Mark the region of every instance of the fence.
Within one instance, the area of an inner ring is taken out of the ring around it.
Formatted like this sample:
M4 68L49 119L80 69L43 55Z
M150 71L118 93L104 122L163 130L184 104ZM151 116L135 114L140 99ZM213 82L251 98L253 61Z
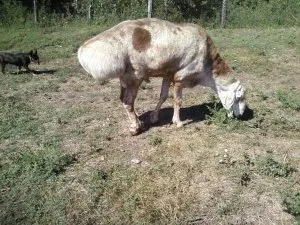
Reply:
M33 16L28 15L33 19L25 19L30 20L37 24L41 23L45 20L49 21L49 17L56 17L57 19L66 18L70 19L81 18L86 18L88 22L106 19L116 18L120 20L145 17L154 17L166 19L174 21L200 21L198 20L208 21L213 20L214 23L225 26L226 18L226 0L213 0L209 1L201 0L67 0L62 3L55 2L54 0L28 0L18 5L24 8L23 12L31 12ZM12 14L18 3L18 0L9 0L1 6L1 0L0 3L0 10ZM3 20L5 20L5 15L2 16ZM219 16L222 11L222 17Z
M296 26L300 25L300 0L239 0L192 0L66 0L62 1L50 0L8 0L0 1L0 24L5 25L10 25L18 23L34 23L43 25L58 24L67 20L73 21L86 19L90 22L103 22L107 21L111 22L129 19L133 19L145 17L154 17L161 18L177 22L200 22L205 25L217 27L223 27L227 26L234 27L273 26L279 25L286 26Z

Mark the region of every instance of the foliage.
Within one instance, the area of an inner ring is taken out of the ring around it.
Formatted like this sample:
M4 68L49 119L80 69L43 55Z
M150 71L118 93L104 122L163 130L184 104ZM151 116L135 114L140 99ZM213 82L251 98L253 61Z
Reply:
M281 163L274 160L271 156L267 156L265 159L260 162L261 171L262 173L270 176L279 177L287 177L297 170L288 163Z
M0 0L0 24L4 25L9 26L13 24L24 24L26 21L27 14L26 10L18 1L12 0L6 0L2 3Z
M89 7L91 10L91 15L93 22L102 23L109 21L114 21L116 22L121 20L141 18L147 16L147 1L143 0L68 0L64 1L44 0L37 0L39 24L43 26L60 23L63 21L86 20ZM290 25L290 26L299 25L300 10L300 2L297 0L271 0L247 0L243 1L239 0L230 0L227 6L227 25L231 27L283 26ZM167 19L173 21L177 21L200 22L205 25L215 26L219 26L222 5L222 1L216 0L209 1L201 0L158 0L153 2L153 9L152 13L153 17ZM33 0L27 0L21 1L17 0L9 0L0 2L1 15L0 16L2 25L32 23L33 19Z
M296 217L297 222L300 223L300 192L296 192L291 194L289 195L291 196L286 197L283 202L286 208L286 211L290 213L291 214Z
M297 0L274 0L270 1L266 0L249 0L245 1L237 0L229 1L228 10L228 15L227 24L231 27L258 27L267 26L300 25L300 2Z
M227 110L223 107L221 103L214 102L214 107L208 107L208 108L210 112L206 117L205 123L209 124L213 124L218 126L219 127L225 128L229 130L237 129L239 127L243 127L242 122L233 117L229 117L228 114Z

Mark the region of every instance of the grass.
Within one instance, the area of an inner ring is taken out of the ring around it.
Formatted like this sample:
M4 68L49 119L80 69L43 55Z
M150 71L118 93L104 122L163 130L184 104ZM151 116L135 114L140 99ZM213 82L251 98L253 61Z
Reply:
M7 29L0 30L0 50L24 51L37 47L43 60L41 65L30 65L34 69L47 72L35 75L27 74L13 74L15 68L7 68L7 75L0 74L0 222L4 224L260 224L299 224L299 167L300 163L299 150L300 131L299 108L299 76L300 45L297 38L300 34L299 27L272 29L218 29L209 31L223 55L234 67L236 76L248 90L246 96L252 115L242 120L228 118L218 99L210 90L197 88L184 90L181 117L188 123L180 129L171 124L172 114L172 92L163 107L158 124L136 137L129 136L127 117L119 100L119 84L117 80L98 82L87 76L77 63L76 50L82 41L106 28L94 25L85 26L71 24L59 27ZM140 88L136 104L137 112L146 119L158 101L161 81L153 78L149 84L144 83ZM142 163L132 164L131 159L139 159Z
M269 156L260 162L261 172L267 175L277 177L286 177L290 176L293 172L296 172L295 168L294 168L288 163L280 163L274 160L272 157Z
M298 225L300 222L300 193L298 192L294 192L296 193L292 193L287 197L285 198L283 203L286 208L287 212L288 212L294 216L296 217L297 223Z
M46 148L37 150L13 152L6 154L1 154L1 170L0 174L2 195L1 198L1 221L6 224L13 224L20 223L24 224L47 223L53 223L62 224L64 220L66 203L68 202L68 195L66 190L60 189L63 182L58 175L63 172L65 168L74 162L74 158L70 155L64 154L58 149L52 148Z
M292 110L300 111L300 95L295 94L293 91L287 90L283 90L285 91L278 91L277 94L278 99L281 103L282 107L287 108L294 109Z

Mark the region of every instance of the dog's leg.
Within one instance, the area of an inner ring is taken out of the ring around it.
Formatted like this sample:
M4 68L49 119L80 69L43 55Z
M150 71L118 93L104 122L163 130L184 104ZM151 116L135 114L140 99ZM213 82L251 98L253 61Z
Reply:
M21 71L22 66L18 66L18 71L17 73L18 75Z
M5 74L5 63L2 63L2 73Z
M36 74L32 71L34 70L31 70L28 66L28 65L23 66L25 67L26 71L32 73L30 74L34 75Z

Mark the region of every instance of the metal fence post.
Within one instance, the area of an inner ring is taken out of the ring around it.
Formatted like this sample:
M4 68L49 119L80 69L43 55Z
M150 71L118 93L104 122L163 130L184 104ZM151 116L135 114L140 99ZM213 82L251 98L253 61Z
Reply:
M37 10L37 0L33 0L33 5L34 19L35 24L38 22L38 18L36 17L38 17L37 13L38 15Z
M221 27L224 28L225 27L226 19L226 0L223 0L222 4L222 8L221 23Z
M148 18L151 18L152 16L152 0L148 0Z
M91 2L88 2L87 13L87 18L89 24L91 21L91 9L92 5Z
M167 0L164 0L164 4L165 14L165 19L169 18L168 17L168 5Z

